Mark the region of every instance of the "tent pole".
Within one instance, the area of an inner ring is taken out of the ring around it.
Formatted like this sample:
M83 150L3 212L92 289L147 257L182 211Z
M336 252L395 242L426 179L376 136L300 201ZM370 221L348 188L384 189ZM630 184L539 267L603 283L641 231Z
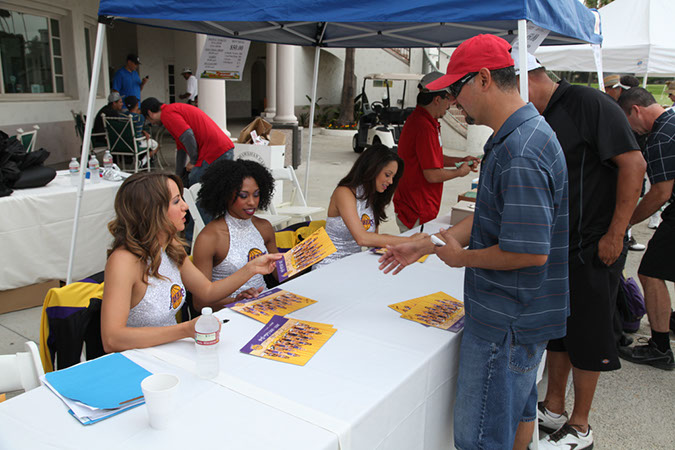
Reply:
M304 191L305 199L309 198L309 193L308 189L309 181L311 156L312 144L312 138L314 122L315 107L316 103L317 87L318 73L320 53L320 48L317 44L315 48L314 64L313 73L313 78L310 109L309 124L308 150L307 159L307 168L305 174Z
M96 42L89 95L87 106L86 118L80 164L80 171L79 178L73 223L73 227L66 280L66 284L72 283L72 275L80 210L83 194L85 176L84 176L87 165L91 141L91 137L94 120L94 105L97 91L102 55L103 45L105 38L105 24L99 22L98 26Z
M647 87L648 77L648 73L645 73L645 75L643 79L643 86L642 86L645 90Z
M518 46L520 69L519 67L520 78L519 76L520 84L520 94L523 101L528 102L529 98L528 84L527 57L527 19L520 19L518 22Z

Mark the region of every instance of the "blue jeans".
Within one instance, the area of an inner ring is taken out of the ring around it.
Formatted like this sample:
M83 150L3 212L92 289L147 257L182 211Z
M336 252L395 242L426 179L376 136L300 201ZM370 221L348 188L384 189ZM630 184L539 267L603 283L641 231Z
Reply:
M201 177L210 165L205 160L200 167L194 166L188 175L189 186L201 182ZM192 242L193 231L194 227L194 222L191 217L190 220L186 223L185 232L185 237L189 244ZM197 207L204 222L205 226L214 218L207 211L201 208L199 202L197 202ZM212 164L221 160L234 160L234 150L230 149L215 160L214 160Z
M465 330L460 347L460 359L456 401L454 411L454 435L455 447L460 450L479 449L508 449L512 448L519 422L527 422L536 419L536 403L537 399L536 380L537 370L547 342L532 344L516 344L511 330L502 343L490 342Z

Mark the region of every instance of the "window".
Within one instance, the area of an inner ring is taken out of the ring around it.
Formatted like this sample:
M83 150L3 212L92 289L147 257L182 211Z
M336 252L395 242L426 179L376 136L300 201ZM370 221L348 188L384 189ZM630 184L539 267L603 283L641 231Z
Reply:
M10 94L15 93L64 93L63 59L62 52L61 32L59 20L15 11L0 9L0 58L2 77L0 77L0 93Z

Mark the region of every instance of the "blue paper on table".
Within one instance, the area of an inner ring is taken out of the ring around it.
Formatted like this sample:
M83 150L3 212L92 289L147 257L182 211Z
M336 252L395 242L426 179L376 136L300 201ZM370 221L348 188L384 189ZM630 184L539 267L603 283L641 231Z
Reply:
M54 372L47 373L45 377L49 384L64 397L95 408L106 409L120 408L142 397L141 381L152 373L120 354L114 353L72 367Z

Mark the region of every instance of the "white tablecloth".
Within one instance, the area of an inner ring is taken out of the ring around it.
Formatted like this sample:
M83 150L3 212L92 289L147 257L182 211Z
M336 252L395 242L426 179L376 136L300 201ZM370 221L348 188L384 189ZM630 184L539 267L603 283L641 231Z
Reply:
M193 374L195 352L193 342L185 340L145 350L126 352L130 357L151 371L178 373L181 378L181 407L176 413L174 428L161 433L149 429L144 405L89 427L82 426L68 415L63 404L43 387L0 404L0 448L48 448L53 445L75 448L193 448L218 445L230 449L351 449L364 450L387 449L452 449L452 420L458 355L459 335L403 319L386 305L442 290L462 300L463 270L448 268L433 254L424 264L414 264L395 276L382 274L378 269L377 256L363 252L284 284L284 289L315 299L319 302L290 315L294 317L335 325L337 332L306 365L301 367L242 354L238 350L263 327L259 322L228 310L217 314L231 319L221 333L219 382L197 380ZM437 227L426 225L425 232L435 232Z
M39 188L15 190L11 196L0 198L0 247L4 261L3 268L0 272L0 290L8 290L54 279L66 280L76 198L76 187L71 185L68 171L59 171L57 177L44 187ZM79 230L72 278L76 280L103 270L106 259L106 250L112 239L107 229L107 224L114 216L113 206L115 194L121 183L102 180L96 184L86 181L80 212Z

